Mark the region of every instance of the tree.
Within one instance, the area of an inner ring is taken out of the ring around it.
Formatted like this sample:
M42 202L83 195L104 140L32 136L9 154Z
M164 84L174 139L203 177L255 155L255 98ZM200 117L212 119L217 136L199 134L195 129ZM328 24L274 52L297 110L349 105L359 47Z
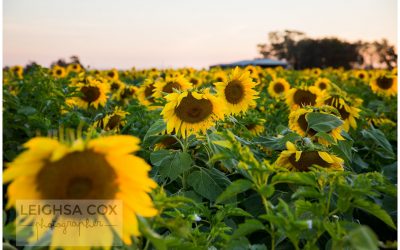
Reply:
M390 69L396 65L397 59L396 51L394 46L388 44L387 40L383 40L379 42L368 43L360 41L352 43L335 38L312 39L307 37L303 32L286 30L282 32L269 32L268 37L269 43L257 45L260 53L265 58L274 58L287 61L293 68L298 69L317 67L325 68L326 67L342 67L346 68L361 67L371 68L376 66L380 67L384 66Z

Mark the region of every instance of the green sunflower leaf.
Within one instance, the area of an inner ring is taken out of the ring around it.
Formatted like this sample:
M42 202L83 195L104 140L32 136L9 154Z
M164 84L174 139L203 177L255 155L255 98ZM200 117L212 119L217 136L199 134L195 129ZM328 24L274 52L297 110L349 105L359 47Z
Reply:
M378 218L394 229L396 229L396 227L394 223L389 214L378 205L372 202L365 200L361 199L357 199L353 202L353 206L354 206L365 211Z
M248 180L244 179L239 179L226 188L220 196L216 199L216 203L220 203L238 194L246 191L251 188L252 184L253 183Z
M310 128L318 132L329 132L343 124L343 121L342 121L337 117L333 115L320 113L316 113L312 112L313 113L309 113L306 115L306 119L308 123L309 128Z

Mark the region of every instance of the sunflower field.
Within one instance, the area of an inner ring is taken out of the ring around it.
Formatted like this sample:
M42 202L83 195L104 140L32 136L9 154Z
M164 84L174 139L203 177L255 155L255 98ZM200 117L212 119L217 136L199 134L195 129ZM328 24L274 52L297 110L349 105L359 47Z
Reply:
M41 246L32 244L36 239L30 231L18 232L15 227L17 214L15 204L17 200L85 199L90 200L117 199L123 202L123 230L118 234L107 228L91 241L94 247L106 249L248 249L255 250L278 249L371 249L397 248L397 70L378 70L310 69L298 71L279 68L262 68L249 66L245 68L197 70L190 68L177 69L121 70L88 70L78 63L71 63L66 66L55 65L51 69L32 64L28 67L15 66L3 69L3 177L4 199L3 247L14 250L16 234L23 234L27 249L69 248L60 246L58 233L43 233L40 238ZM122 240L122 246L112 247L117 238Z

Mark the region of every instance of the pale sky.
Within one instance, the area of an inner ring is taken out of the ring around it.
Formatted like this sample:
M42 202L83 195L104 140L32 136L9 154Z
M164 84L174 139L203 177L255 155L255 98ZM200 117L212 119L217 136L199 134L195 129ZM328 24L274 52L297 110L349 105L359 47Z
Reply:
M397 0L249 0L245 1L227 0L204 0L200 1L176 0L3 0L3 65L27 64L31 59L45 66L61 57L67 59L72 55L78 55L85 66L89 65L93 68L105 69L113 67L124 69L134 66L138 68L157 67L207 67L213 64L253 58L258 56L256 45L267 41L267 32L287 29L303 31L310 37L336 36L349 41L361 40L370 41L385 38L397 45Z

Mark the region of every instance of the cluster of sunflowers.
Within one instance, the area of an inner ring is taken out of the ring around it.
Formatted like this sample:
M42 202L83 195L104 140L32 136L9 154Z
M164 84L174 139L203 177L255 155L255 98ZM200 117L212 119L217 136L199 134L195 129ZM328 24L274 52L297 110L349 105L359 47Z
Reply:
M230 129L241 139L257 145L257 138L282 139L289 131L298 135L283 142L286 148L278 149L261 144L253 148L276 167L298 172L311 171L315 166L332 171L352 170L351 166L346 165L342 155L335 150L340 142L351 140L357 135L356 129L387 126L394 131L396 124L396 117L375 106L369 98L392 102L397 95L397 70L376 70L310 69L299 71L249 66L244 68L199 70L190 68L157 70L88 70L78 63L72 63L65 67L56 65L50 69L39 68L45 75L59 84L65 104L58 107L61 118L78 111L84 117L78 127L64 131L61 121L51 121L61 128L50 137L32 137L23 146L26 150L7 163L2 182L7 183L7 208L13 208L17 200L26 199L121 199L124 203L124 231L119 237L127 244L132 244L131 235L140 235L136 216L150 217L158 215L158 211L149 194L159 185L148 174L152 168L147 154L132 155L142 150L150 154L161 149L174 150L196 150L199 144L207 144L207 135ZM17 99L21 94L24 78L30 75L20 65L4 70L4 91ZM156 141L151 145L139 146L146 133L130 134L132 124L146 123L148 132L158 119L162 119L163 127L159 129ZM145 120L131 108L133 103L150 115L152 120ZM112 246L112 234L105 232L98 239L98 245L107 242ZM215 164L226 172L232 172L235 166L222 166ZM53 242L56 246L58 235L52 235Z

